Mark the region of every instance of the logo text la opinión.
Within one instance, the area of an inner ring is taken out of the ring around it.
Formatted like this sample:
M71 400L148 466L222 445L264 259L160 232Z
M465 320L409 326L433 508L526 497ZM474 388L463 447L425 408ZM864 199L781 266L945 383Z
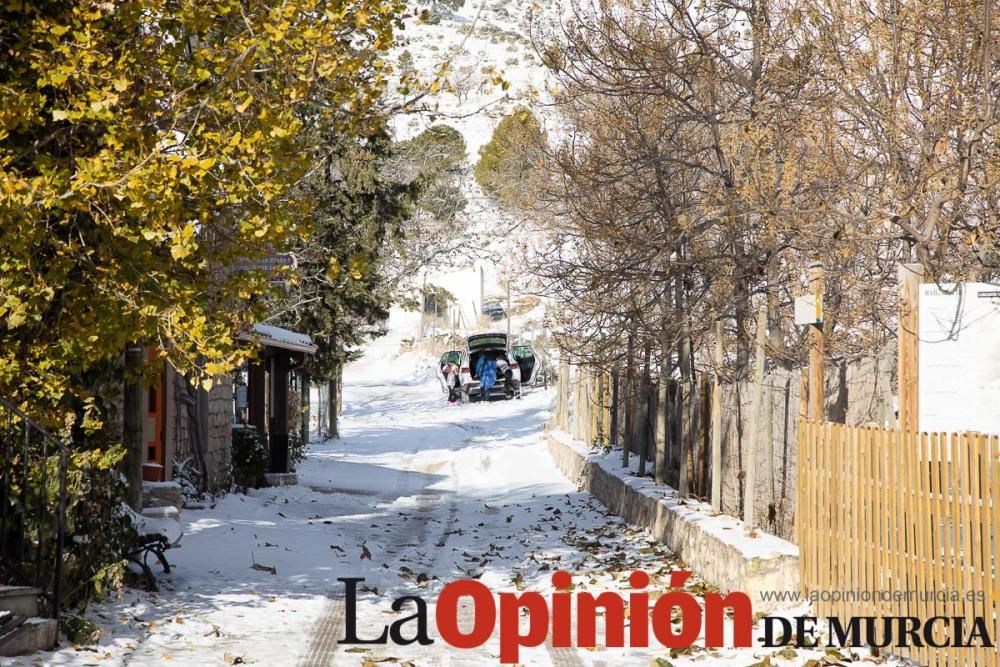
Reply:
M705 648L743 648L753 646L754 616L750 596L741 592L703 594L704 606L682 587L692 572L675 570L670 577L671 589L652 601L646 588L651 580L645 572L636 570L628 577L632 590L626 594L573 592L571 574L560 570L551 575L554 590L548 598L537 592L495 594L478 580L459 580L443 586L434 611L437 633L443 641L454 648L471 649L483 646L499 629L500 663L518 663L521 648L540 646L550 638L553 648L596 648L598 619L604 617L604 647L649 647L651 636L668 649L684 649L694 645L703 633ZM845 621L832 617L825 619L830 629L828 647L993 646L985 619L977 617L969 622L963 617L934 617L924 620L913 617L855 617ZM392 601L391 610L404 613L410 605L413 613L383 627L378 637L361 638L357 628L357 591L364 578L338 578L345 586L345 636L338 642L345 645L388 644L405 645L435 643L428 633L427 601L418 596L404 596ZM771 616L763 618L763 635L759 640L764 648L817 646L818 618L807 616L792 618ZM726 618L732 625L731 643L724 644ZM460 611L459 602L466 597L471 603L471 611ZM471 617L471 629L459 627L461 619ZM522 627L521 616L527 616L527 623Z

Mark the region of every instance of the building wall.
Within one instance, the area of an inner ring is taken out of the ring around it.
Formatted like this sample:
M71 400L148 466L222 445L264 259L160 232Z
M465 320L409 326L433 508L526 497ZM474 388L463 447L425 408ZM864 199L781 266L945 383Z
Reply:
M216 377L212 388L207 394L208 399L206 451L205 455L209 473L209 487L214 491L227 490L231 484L233 401L233 391L232 378L228 375Z
M190 391L186 381L180 374L173 373L173 439L174 461L190 461L189 466L200 469L200 459L204 459L207 488L210 492L223 492L231 486L231 456L233 405L232 400L232 379L228 376L215 377L211 390L194 389L194 406L189 405L181 398ZM201 457L196 448L198 442L202 443ZM198 429L196 433L192 423L192 412Z

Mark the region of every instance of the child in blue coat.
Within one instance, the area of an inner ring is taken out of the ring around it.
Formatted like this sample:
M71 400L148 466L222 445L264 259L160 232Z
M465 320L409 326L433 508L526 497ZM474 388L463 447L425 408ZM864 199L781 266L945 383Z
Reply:
M480 356L477 365L477 375L479 376L482 400L490 401L490 391L496 383L497 375L497 368L495 360L484 354Z

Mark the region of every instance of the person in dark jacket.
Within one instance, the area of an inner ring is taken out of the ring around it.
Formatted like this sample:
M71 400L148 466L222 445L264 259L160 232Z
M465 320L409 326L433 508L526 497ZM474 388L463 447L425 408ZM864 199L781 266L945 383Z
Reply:
M513 373L511 366L503 355L497 355L496 360L498 375L503 375L505 382L505 392L506 398L510 399L514 396Z

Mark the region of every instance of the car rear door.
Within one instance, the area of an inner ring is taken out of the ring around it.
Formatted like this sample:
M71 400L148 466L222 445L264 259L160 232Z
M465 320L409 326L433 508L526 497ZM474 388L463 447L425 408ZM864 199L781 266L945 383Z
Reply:
M512 355L520 370L521 385L528 386L533 384L537 376L538 364L538 360L531 346L527 345L515 345L512 350Z
M467 343L469 352L474 352L484 349L498 349L507 350L507 339L506 334L498 332L492 332L490 333L474 334L467 337Z

